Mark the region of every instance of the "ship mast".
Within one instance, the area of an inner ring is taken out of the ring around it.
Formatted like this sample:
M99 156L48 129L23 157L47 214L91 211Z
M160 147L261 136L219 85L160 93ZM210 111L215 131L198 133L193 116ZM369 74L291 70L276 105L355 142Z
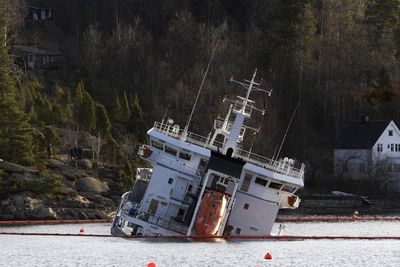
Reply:
M245 120L251 117L251 112L254 110L260 111L264 116L265 110L257 109L254 105L254 101L249 99L250 95L252 91L261 91L267 93L269 96L272 92L259 88L259 83L255 82L255 78L257 73L257 69L255 69L254 73L250 81L244 80L246 82L240 82L235 80L231 77L230 81L239 84L247 90L246 96L245 98L238 96L238 99L234 100L227 100L234 105L232 112L236 115L230 131L224 143L223 148L223 153L226 154L230 150L229 154L236 152L239 139L243 125Z

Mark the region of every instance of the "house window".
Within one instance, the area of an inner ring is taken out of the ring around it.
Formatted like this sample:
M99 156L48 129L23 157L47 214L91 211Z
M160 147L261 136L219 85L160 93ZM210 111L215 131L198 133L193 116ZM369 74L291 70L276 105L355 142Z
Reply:
M399 173L400 171L400 164L398 163L394 164L393 163L394 170L392 171Z
M388 172L392 172L393 170L393 166L394 165L390 164L388 166Z
M240 228L236 228L235 234L238 235L241 233L241 229Z
M365 171L365 164L364 163L360 163L359 166L359 171L360 173L364 173Z
M390 150L393 151L394 151L394 144L390 144Z
M255 183L260 185L265 186L268 184L268 180L263 179L259 177L256 177L255 182Z
M393 136L393 130L389 130L388 133L389 136Z
M378 144L377 147L377 152L382 152L383 150L383 145L382 144Z
M338 163L336 166L337 173L342 173L343 172L342 165L343 164Z
M244 204L244 209L247 210L248 210L249 206L249 204L247 203Z
M395 144L395 151L398 152L400 151L400 144Z
M168 180L168 184L172 184L173 182L173 178L169 178Z

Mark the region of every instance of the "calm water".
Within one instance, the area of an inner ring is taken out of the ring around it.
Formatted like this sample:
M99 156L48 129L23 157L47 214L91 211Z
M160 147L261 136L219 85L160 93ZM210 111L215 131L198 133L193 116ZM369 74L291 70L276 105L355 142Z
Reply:
M156 262L158 267L167 266L400 266L400 241L383 240L379 241L357 240L353 241L339 240L272 241L243 241L192 242L186 241L173 242L165 240L161 241L131 240L119 238L83 237L52 237L30 236L15 236L1 235L0 240L0 266L146 266L150 262ZM285 223L285 235L306 235L381 236L400 236L400 222L349 222L347 223ZM51 226L0 227L0 232L36 232L59 233L78 233L82 225L57 225ZM109 234L109 224L89 224L83 226L87 234ZM273 257L271 261L264 260L264 256L268 251ZM274 231L278 229L277 224Z

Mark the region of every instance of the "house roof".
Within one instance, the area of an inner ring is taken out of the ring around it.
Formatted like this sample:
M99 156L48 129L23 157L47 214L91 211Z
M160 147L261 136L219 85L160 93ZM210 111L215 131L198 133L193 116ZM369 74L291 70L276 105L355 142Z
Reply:
M387 127L391 121L389 120L384 120L380 121L368 121L363 124L359 121L351 121L347 123L337 138L335 148L340 149L371 149L383 132Z
M59 51L42 47L28 46L20 45L17 45L13 46L14 51L17 52L29 53L41 56L60 56L62 55Z

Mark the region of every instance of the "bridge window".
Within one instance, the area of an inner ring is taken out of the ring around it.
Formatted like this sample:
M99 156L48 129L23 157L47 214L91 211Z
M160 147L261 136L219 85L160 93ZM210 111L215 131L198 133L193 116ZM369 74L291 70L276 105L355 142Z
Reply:
M168 184L172 184L173 182L173 178L169 178L168 180Z
M256 177L255 182L257 184L261 185L265 187L268 183L268 180L263 179L259 177Z
M247 203L244 204L244 209L247 210L249 209L249 204Z
M272 182L271 182L268 187L270 188L277 189L277 190L281 189L282 185L283 184Z
M179 158L189 161L190 161L191 157L191 154L181 151L179 153Z
M282 191L289 192L289 193L293 193L295 190L297 188L289 185L284 185L282 189Z
M177 152L177 150L171 147L167 146L165 146L165 152L174 156L176 156Z
M154 140L151 141L152 146L160 150L163 150L163 146L164 148L163 144Z
M245 192L247 192L249 188L252 178L252 175L247 173L246 173L243 181L241 186L241 190Z

